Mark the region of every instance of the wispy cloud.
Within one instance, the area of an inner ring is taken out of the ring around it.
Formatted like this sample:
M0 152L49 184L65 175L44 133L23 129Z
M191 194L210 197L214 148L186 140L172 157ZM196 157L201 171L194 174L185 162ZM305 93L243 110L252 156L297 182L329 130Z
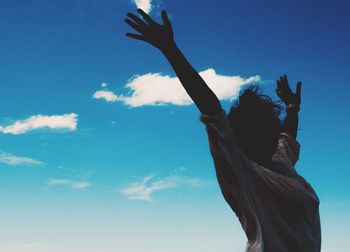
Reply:
M53 186L64 186L69 187L73 189L77 189L79 190L88 188L91 185L87 182L82 182L74 181L66 179L53 179L48 182L48 185Z
M147 105L156 106L169 104L182 106L185 105L189 105L193 103L191 99L186 92L180 83L178 77L172 77L158 73L151 73L134 77L126 84L125 88L129 91L129 95L119 95L112 92L113 91L99 90L94 94L94 98L104 99L109 102L122 101L126 106L137 107ZM239 94L240 88L244 85L261 81L260 76L252 76L248 78L243 78L239 76L228 76L217 74L214 69L208 69L199 73L214 92L220 100L232 100Z
M12 166L25 165L39 165L43 164L43 162L27 157L21 157L9 154L9 153L4 152L0 151L0 163L4 163Z
M39 244L35 243L22 243L20 244L0 244L0 251L3 252L36 252L41 251L40 248Z
M150 13L150 12L152 8L152 1L150 0L134 0L135 4L136 4L137 8L139 8L146 12L146 13Z
M144 178L139 182L132 183L127 187L121 190L120 193L124 195L129 199L133 200L152 201L153 199L152 197L154 192L160 191L181 186L200 187L206 183L204 181L196 178L190 178L178 176L172 176L161 178L155 179L153 174Z
M57 115L48 116L46 115L38 115L32 116L24 120L20 120L10 125L4 126L0 126L0 132L7 134L15 134L13 135L23 134L33 130L39 129L46 128L57 130L63 130L72 131L76 130L77 126L77 119L78 115L74 113L69 113L71 114Z

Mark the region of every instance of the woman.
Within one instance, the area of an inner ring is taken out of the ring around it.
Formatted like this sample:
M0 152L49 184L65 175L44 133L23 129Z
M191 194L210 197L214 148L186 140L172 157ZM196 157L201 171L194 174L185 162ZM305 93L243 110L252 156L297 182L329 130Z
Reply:
M296 140L301 89L301 83L298 81L296 93L291 92L286 75L280 77L277 83L277 93L286 106L286 117L283 123L279 120L280 106L272 102L269 97L261 94L257 86L251 86L242 93L228 115L223 110L217 97L183 55L176 45L171 24L165 11L162 12L163 24L158 24L142 10L137 9L143 20L132 13L128 13L125 22L140 34L126 33L129 37L147 42L160 50L171 64L183 86L201 112L201 120L206 126L211 152L214 162L218 181L224 197L239 219L248 239L246 251L253 252L276 252L280 251L303 252L320 251L321 241L320 223L318 206L319 202L317 195L311 187L293 168L299 157L299 145Z

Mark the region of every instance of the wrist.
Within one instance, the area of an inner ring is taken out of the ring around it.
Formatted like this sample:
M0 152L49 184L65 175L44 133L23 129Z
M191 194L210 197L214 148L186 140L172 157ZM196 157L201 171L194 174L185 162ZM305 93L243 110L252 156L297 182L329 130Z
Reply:
M287 113L294 112L298 113L300 110L300 104L289 103L291 104L286 104L286 111Z
M177 46L174 40L172 40L159 47L160 51L164 54L167 54L172 52L177 49Z

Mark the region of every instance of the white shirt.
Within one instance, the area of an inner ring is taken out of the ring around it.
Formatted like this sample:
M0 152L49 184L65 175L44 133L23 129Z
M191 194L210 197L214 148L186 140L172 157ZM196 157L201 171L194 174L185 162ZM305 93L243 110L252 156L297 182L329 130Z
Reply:
M294 166L298 159L300 146L297 141L286 133L281 133L276 153L273 156L270 169L261 166L246 157L235 143L235 138L225 111L215 116L202 115L201 120L206 126L211 152L214 162L217 178L224 198L236 214L248 238L246 252L319 252L321 245L321 232L319 214L319 200L316 194L309 184L295 171Z

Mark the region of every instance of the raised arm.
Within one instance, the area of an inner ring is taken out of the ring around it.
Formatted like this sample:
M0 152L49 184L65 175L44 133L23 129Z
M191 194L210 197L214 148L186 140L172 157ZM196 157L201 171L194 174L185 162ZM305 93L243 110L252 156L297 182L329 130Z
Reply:
M286 111L287 115L283 123L282 127L282 131L290 135L295 138L297 137L298 123L298 113L300 109L301 97L301 84L300 80L297 84L296 91L294 94L291 89L288 82L287 75L283 74L278 81L277 79L277 88L276 90L277 94L286 105Z
M170 63L183 86L202 114L211 115L217 115L222 109L219 100L198 73L187 60L177 46L174 39L172 26L165 11L162 12L162 16L163 24L158 24L148 15L140 9L138 9L139 14L143 17L143 20L131 13L127 14L128 18L124 21L136 31L140 34L135 34L127 33L126 35L132 38L147 42L160 50Z

